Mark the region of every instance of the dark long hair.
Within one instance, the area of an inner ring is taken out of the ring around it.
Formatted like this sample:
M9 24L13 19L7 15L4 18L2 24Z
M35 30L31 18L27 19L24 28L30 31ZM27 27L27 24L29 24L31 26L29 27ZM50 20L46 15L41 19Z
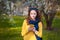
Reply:
M29 8L28 12L27 23L29 26L29 20L31 19L30 14L31 10L35 10L37 14L36 18L38 18L40 23L41 19L41 16L40 11L36 8Z

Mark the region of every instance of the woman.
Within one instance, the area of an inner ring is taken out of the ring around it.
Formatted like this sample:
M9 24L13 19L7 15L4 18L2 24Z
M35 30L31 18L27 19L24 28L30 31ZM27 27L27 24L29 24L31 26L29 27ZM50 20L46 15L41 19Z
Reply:
M41 17L39 12L37 8L29 8L27 20L26 18L23 23L22 30L21 34L22 34L24 40L42 40L42 26Z

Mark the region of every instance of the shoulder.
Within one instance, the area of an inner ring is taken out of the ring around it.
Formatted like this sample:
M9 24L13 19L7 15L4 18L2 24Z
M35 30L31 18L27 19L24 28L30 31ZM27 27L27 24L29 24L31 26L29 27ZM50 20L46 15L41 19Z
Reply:
M27 22L27 19L24 19L24 22Z
M24 19L23 23L26 24L27 24L27 19Z
M42 21L38 22L42 24Z
M41 20L38 24L41 25L42 25L42 24Z

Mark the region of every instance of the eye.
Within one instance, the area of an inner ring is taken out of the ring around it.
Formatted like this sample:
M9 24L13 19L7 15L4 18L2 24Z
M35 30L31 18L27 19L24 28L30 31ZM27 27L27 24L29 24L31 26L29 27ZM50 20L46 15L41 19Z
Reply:
M37 13L34 13L34 15L37 15Z
M36 15L36 13L31 13L32 15Z

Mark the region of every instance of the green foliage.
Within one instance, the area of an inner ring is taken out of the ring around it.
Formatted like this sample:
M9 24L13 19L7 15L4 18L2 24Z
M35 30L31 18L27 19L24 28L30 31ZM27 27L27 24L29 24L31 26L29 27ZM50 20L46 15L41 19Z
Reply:
M26 17L16 16L9 17L8 15L4 14L0 16L0 27L6 27L4 28L9 27L18 27L22 26L23 21L25 18Z
M56 14L56 16L60 16L60 13L59 10Z
M43 21L43 25L44 23L43 32L43 40L60 40L59 36L60 38L60 31L59 33L60 27L60 21L59 23L60 18L54 18L52 26L52 27L55 29L50 31L46 30L45 31L45 27L46 23L44 18Z
M10 18L9 20L8 15L4 14L0 16L0 27L8 27L12 26L12 24L11 26L9 22Z
M25 18L26 17L18 16L13 16L13 17L16 22L16 24L18 24L22 23L21 24L20 27L16 27L6 28L0 28L0 40L23 40L22 36L21 35L21 26L23 22L23 21ZM43 19L44 26L43 29L43 40L60 40L59 36L60 38L60 21L59 23L60 19L60 18L54 18L53 23L53 25L52 25L55 29L51 31L46 30L44 29L45 25L45 20ZM20 22L20 23L19 23L19 22Z
M23 20L27 17L23 16L13 16L13 18L16 24L16 27L18 27L22 26Z

